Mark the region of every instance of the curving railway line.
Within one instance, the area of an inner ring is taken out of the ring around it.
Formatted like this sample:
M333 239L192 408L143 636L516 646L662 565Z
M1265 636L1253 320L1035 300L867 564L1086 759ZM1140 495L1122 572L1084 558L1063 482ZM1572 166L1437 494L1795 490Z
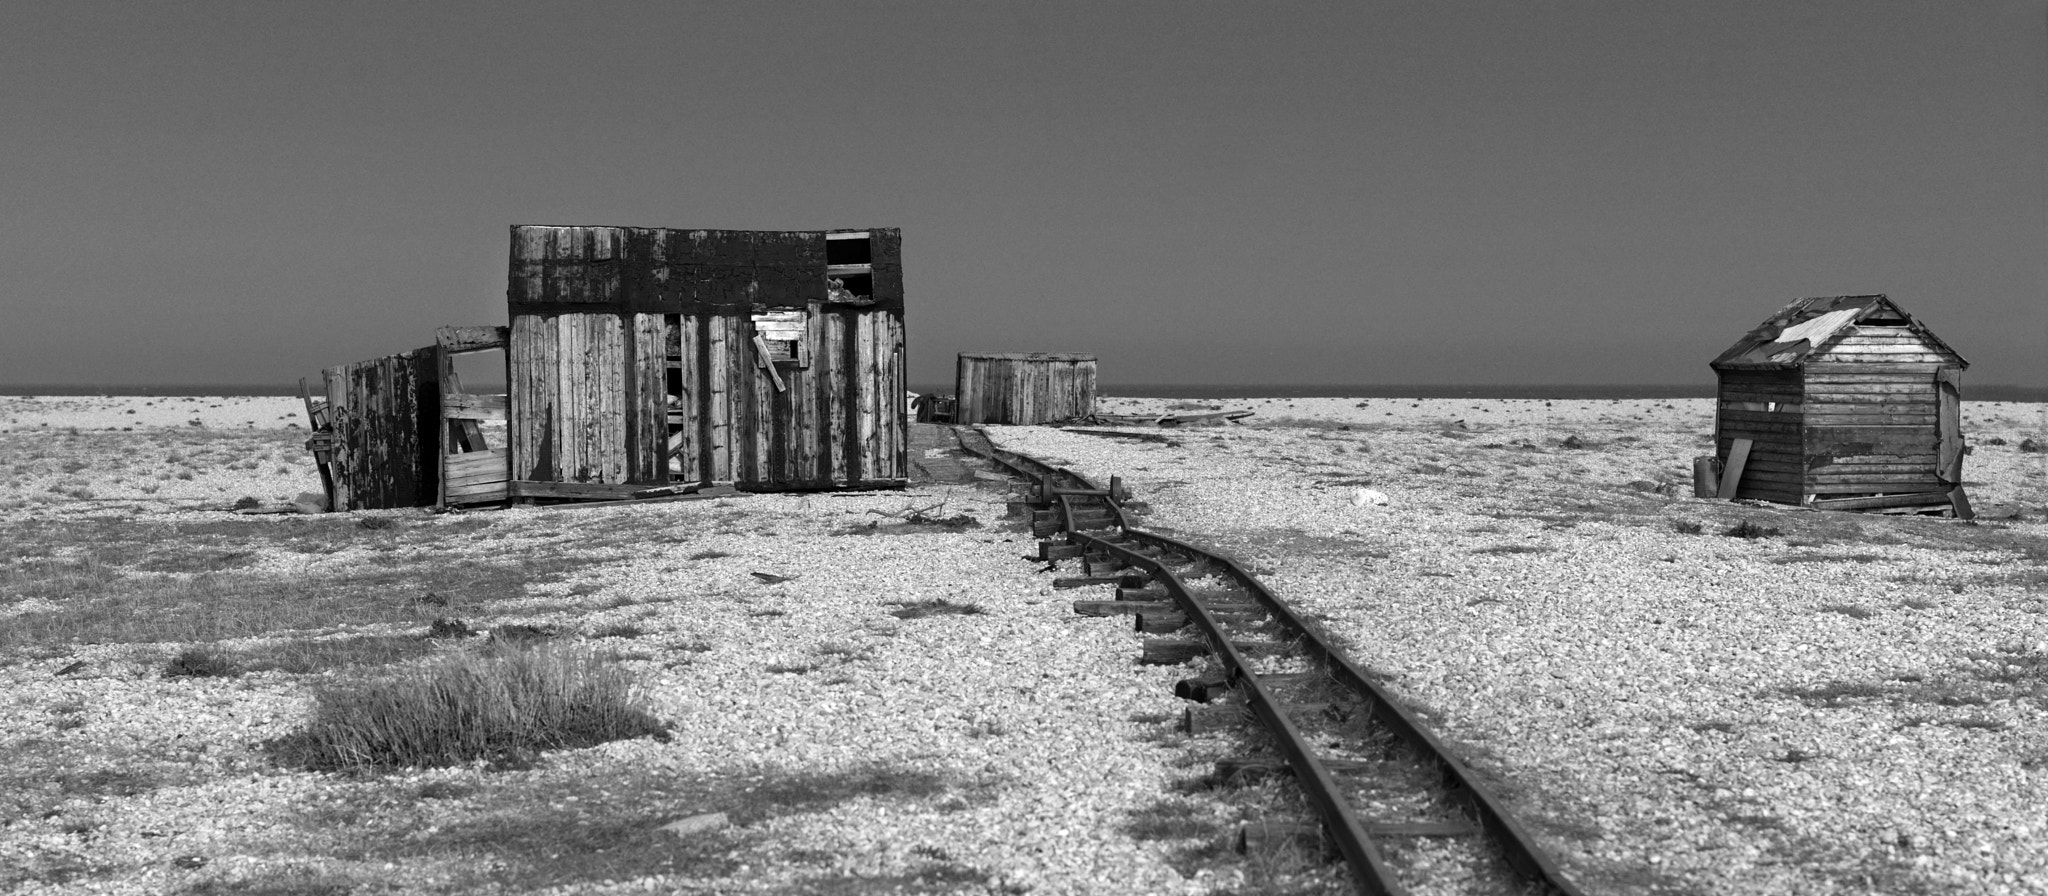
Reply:
M1028 483L1034 533L1040 537L1040 559L1081 559L1085 576L1061 584L1119 584L1116 601L1078 601L1077 612L1135 616L1138 630L1161 635L1144 643L1148 663L1204 662L1206 670L1179 683L1175 693L1203 705L1188 712L1189 729L1253 722L1266 732L1272 751L1219 763L1218 779L1239 780L1289 773L1320 817L1309 824L1277 822L1246 829L1239 840L1305 839L1344 859L1359 893L1401 896L1428 877L1457 876L1465 892L1580 894L1505 807L1499 795L1448 751L1422 720L1403 707L1286 602L1228 556L1132 526L1122 505L1128 496L1117 478L1103 486L1029 456L996 449L978 429L954 428L962 446Z

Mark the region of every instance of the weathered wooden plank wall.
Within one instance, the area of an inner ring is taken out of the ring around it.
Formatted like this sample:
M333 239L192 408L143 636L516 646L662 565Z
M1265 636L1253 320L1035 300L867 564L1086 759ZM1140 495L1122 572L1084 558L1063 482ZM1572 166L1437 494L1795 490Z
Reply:
M1716 418L1716 455L1726 460L1735 439L1746 438L1754 441L1735 497L1790 503L1800 503L1805 466L1800 409L1803 395L1801 380L1797 370L1730 370L1721 373Z
M901 484L907 477L903 334L900 318L892 313L826 308L812 311L804 335L811 364L777 363L775 378L758 364L751 321L742 314L671 315L677 337L669 342L676 354L667 445L675 454L674 478L684 481L729 484L756 489L808 489Z
M334 433L335 510L386 509L429 505L438 499L440 470L437 431L441 426L437 348L430 346L411 352L337 366L322 371Z
M510 454L516 481L580 483L728 483L756 489L823 488L900 484L907 479L900 238L892 228L865 231L872 270L872 292L857 303L829 301L825 288L826 232L679 231L637 228L517 227L514 232L507 296L513 317L510 358Z
M660 315L601 313L516 314L512 322L508 360L509 448L514 480L614 484L663 481L662 448L666 418L662 392L665 373L664 333Z
M957 357L955 422L970 424L988 423L1014 425L1037 424L1091 414L1094 410L1096 391L1096 359L1094 355L1066 353L962 353Z
M1938 376L1942 370L1955 371L1958 359L1909 327L1858 327L1807 363L1805 374L1807 383L1805 447L1808 467L1804 492L1823 496L1945 490L1961 480L1942 476L1943 439ZM1951 443L1960 451L1960 436Z

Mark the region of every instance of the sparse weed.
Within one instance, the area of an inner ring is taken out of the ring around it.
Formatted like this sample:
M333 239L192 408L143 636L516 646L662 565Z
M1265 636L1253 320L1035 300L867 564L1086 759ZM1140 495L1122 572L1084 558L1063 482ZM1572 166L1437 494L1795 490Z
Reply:
M891 611L891 615L907 620L946 615L983 615L987 612L978 605L955 603L943 598L937 598L913 603L898 603L899 609Z
M225 677L239 674L243 670L230 653L212 645L195 645L182 650L168 661L162 671L164 678L213 677Z
M1778 536L1782 534L1780 528L1764 526L1748 520L1744 520L1722 532L1723 536L1747 539L1755 539Z
M305 729L269 744L273 757L282 764L313 769L363 771L410 767L436 767L489 759L507 767L531 762L536 752L646 736L666 739L668 727L649 714L630 673L598 656L569 647L551 645L532 648L501 648L459 653L393 673L316 690L313 719Z

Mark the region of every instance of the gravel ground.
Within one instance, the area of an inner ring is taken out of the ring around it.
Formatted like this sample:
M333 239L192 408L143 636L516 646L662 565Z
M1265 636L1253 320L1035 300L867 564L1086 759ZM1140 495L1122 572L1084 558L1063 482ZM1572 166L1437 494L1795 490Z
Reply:
M246 494L270 503L318 487L302 452L296 399L9 399L0 409L8 466L0 471L0 536L25 541L53 530L182 532L176 544L50 544L54 559L95 558L108 581L373 587L412 601L425 586L378 572L496 582L471 622L549 624L633 668L675 736L552 753L531 769L453 768L358 780L274 768L260 745L302 724L314 689L349 672L165 679L158 672L178 643L43 645L1 653L0 889L28 893L424 892L941 893L1214 893L1242 887L1244 867L1199 857L1240 819L1184 786L1218 748L1171 733L1177 670L1139 667L1127 628L1071 614L1072 592L1053 592L995 491L963 486L841 496L760 496L636 507L233 518L213 509ZM2048 430L2039 405L1969 405L1970 480L1983 525L1746 507L1689 498L1690 456L1705 451L1706 402L1274 401L1227 402L1259 412L1250 425L1188 429L1170 447L1024 427L992 429L998 443L1126 479L1152 509L1145 523L1233 553L1315 614L1491 775L1589 893L2048 893L2042 866L2048 613L2048 462L2015 446ZM416 629L345 621L225 645L242 650ZM0 571L0 625L42 613L26 561ZM904 511L938 503L981 524L963 531L902 525ZM937 599L982 611L899 619L904 606ZM660 827L717 811L728 826L681 836ZM1743 519L1784 530L1751 541L1718 534ZM1168 402L1109 399L1106 412L1159 413Z
M2048 893L2048 828L2040 813L2048 785L2048 459L2015 446L2044 432L2039 405L1970 405L1968 476L1981 524L1745 506L1690 498L1690 456L1707 452L1710 401L1516 402L1272 399L1204 405L1260 412L1245 425L1184 429L1169 446L1023 427L990 429L999 445L1058 460L1093 477L1119 473L1153 509L1142 525L1185 534L1250 562L1279 592L1311 612L1507 789L1515 806L1590 893ZM1160 414L1169 402L1112 399L1106 412ZM1783 533L1749 540L1720 534L1744 519Z
M632 507L231 517L218 509L238 494L280 498L318 487L309 467L282 456L304 437L260 408L191 426L183 406L157 426L122 431L130 408L153 412L159 399L65 399L65 408L9 406L11 478L0 496L0 536L25 552L0 558L0 625L63 612L42 562L101 576L109 588L188 581L198 588L375 586L386 603L435 598L407 576L378 578L393 568L460 581L465 569L510 585L473 608L472 625L544 625L616 656L639 676L655 715L673 724L672 736L551 753L531 770L443 769L361 780L275 768L261 748L307 719L313 690L347 675L253 672L229 678L164 678L160 670L183 643L44 644L0 650L0 745L14 760L0 775L0 891L27 893L422 892L954 893L1204 893L1236 883L1231 869L1195 869L1182 856L1221 838L1219 811L1173 792L1191 762L1187 739L1172 733L1174 670L1136 666L1137 643L1122 625L1079 617L1026 555L1036 542L1004 517L1003 492L966 485L831 496L755 496ZM420 634L422 626L340 622L223 643L239 655L333 639ZM679 836L661 826L723 812L727 826ZM905 525L905 511L939 505L954 527ZM1160 814L1188 820L1186 837L1145 827ZM905 607L936 600L954 611L900 619ZM138 477L135 467L193 472L191 479Z

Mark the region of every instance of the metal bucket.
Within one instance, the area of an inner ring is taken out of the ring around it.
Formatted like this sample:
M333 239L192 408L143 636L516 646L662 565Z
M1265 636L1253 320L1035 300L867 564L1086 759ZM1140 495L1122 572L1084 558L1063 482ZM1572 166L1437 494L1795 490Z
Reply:
M1697 456L1694 460L1693 476L1695 497L1704 498L1712 498L1718 496L1719 488L1720 462L1715 456Z

